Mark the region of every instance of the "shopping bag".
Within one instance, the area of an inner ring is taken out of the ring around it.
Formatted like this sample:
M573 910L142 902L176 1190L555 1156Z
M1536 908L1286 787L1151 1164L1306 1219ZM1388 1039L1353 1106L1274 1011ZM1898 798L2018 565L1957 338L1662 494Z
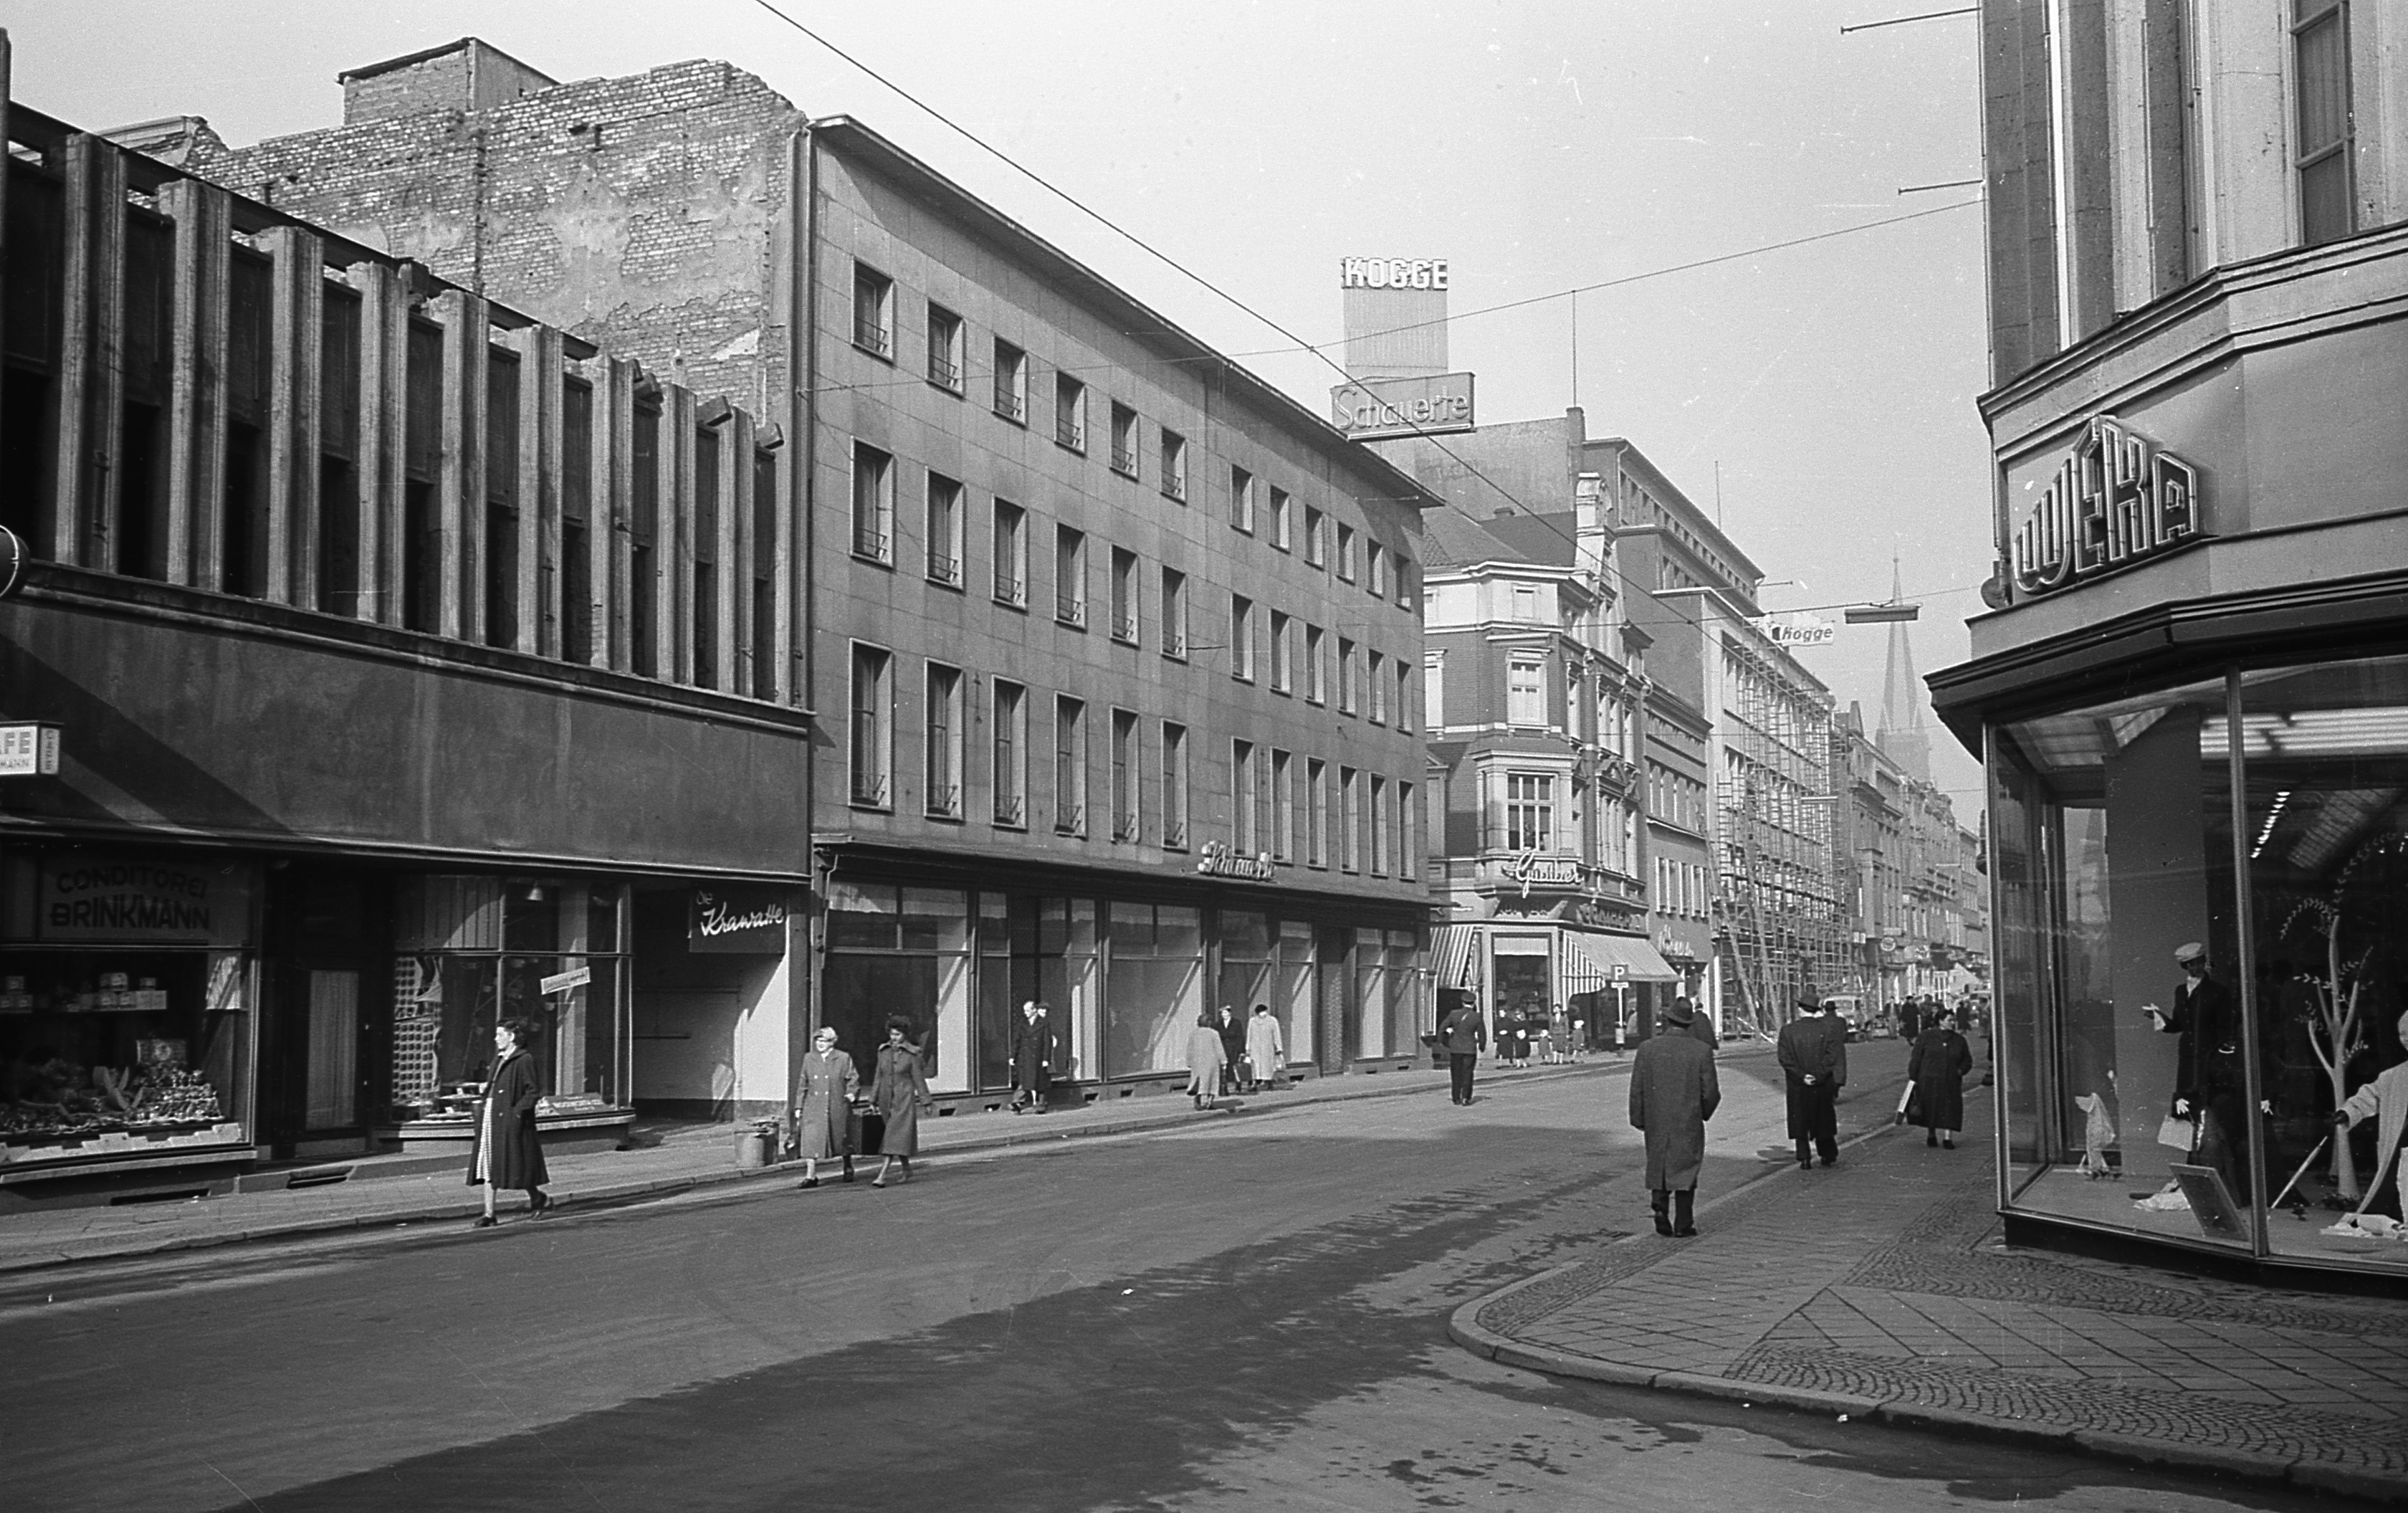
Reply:
M2196 1130L2192 1121L2186 1118L2170 1115L2163 1119L2157 1136L2157 1143L2167 1147L2187 1152L2193 1148L2196 1137Z

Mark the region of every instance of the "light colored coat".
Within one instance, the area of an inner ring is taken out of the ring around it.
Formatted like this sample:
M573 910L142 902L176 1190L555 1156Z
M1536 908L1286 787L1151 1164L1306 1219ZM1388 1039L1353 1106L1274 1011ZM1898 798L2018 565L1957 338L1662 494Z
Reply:
M1186 1062L1192 1077L1186 1090L1193 1096L1212 1097L1218 1094L1220 1074L1227 1063L1221 1034L1213 1027L1198 1025L1190 1034L1187 1046Z
M793 1141L800 1157L816 1159L849 1155L850 1105L860 1089L860 1078L853 1058L840 1048L824 1056L813 1049L803 1057L789 1114Z
M2382 1185L2390 1162L2397 1159L2403 1129L2408 1127L2408 1060L2387 1069L2364 1085L2341 1105L2341 1111L2350 1115L2352 1126L2372 1116L2377 1118L2378 1148L2377 1168L2367 1184L2358 1212L2364 1213Z
M1652 1190L1683 1190L1696 1188L1705 1148L1705 1124L1719 1105L1720 1092L1713 1051L1684 1033L1655 1035L1638 1046L1629 1079L1629 1118L1632 1126L1645 1132L1645 1185Z
M1254 1080L1268 1082L1277 1077L1284 1064L1283 1034L1277 1018L1267 1013L1251 1016L1247 1028L1247 1055Z

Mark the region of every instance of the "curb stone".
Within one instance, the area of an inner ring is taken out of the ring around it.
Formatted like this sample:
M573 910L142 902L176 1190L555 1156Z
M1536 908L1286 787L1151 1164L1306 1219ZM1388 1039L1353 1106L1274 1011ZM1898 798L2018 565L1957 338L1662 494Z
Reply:
M1678 1371L1656 1373L1653 1385L1658 1390L1737 1401L1749 1405L1762 1404L1822 1415L1870 1419L1888 1405L1885 1400Z
M2303 1461L2290 1464L2287 1477L2292 1484L2322 1491L2335 1492L2378 1503L2408 1506L2408 1478L2349 1466Z
M2074 1431L2067 1428L2051 1428L1993 1415L1981 1414L1940 1405L1905 1403L1893 1400L1883 1405L1877 1414L1882 1421L1904 1429L1968 1434L2040 1448L2062 1450L2079 1448ZM2184 1448L2171 1445L2162 1447L2171 1452Z
M2174 1446L2121 1432L2077 1430L2072 1436L2077 1448L2113 1459L2144 1464L2197 1471L2212 1470L2265 1480L2285 1481L2303 1462L2276 1455L2207 1446Z

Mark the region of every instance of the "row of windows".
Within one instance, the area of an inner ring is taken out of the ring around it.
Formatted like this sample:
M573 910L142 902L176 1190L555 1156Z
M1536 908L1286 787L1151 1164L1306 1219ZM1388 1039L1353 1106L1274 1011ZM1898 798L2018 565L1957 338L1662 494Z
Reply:
M1412 784L1246 740L1230 742L1227 844L1242 856L1268 852L1275 861L1357 872L1414 877ZM1086 700L1057 693L1051 699L1049 744L1033 757L1039 776L1051 765L1051 826L1055 833L1186 850L1202 843L1190 824L1190 728L1174 721L1145 722L1132 710L1107 711L1108 789L1091 793L1090 710ZM855 642L852 655L848 730L850 802L858 807L894 811L898 742L896 657L884 648ZM987 790L978 814L997 828L1026 830L1041 823L1033 807L1031 737L1047 734L1042 695L1021 683L991 677L984 705ZM926 662L919 736L922 813L934 819L968 820L975 814L966 768L972 679L962 668Z
M1705 829L1705 785L1662 768L1651 766L1649 777L1649 814L1700 834Z
M1226 643L1231 677L1322 704L1330 701L1333 654L1337 710L1412 730L1410 664L1283 612L1267 609L1246 595L1230 595ZM1154 592L1154 635L1164 656L1183 661L1197 648L1189 632L1190 597L1186 573L1163 564L1150 581L1136 552L1111 545L1105 627L1112 639L1136 647L1146 641L1148 582ZM857 441L853 450L853 555L893 567L896 554L894 511L895 458L881 449ZM959 482L930 470L925 475L924 534L925 577L939 585L966 591L968 566L967 491ZM1025 508L998 497L991 500L992 598L997 603L1025 610L1033 597L1029 515ZM1053 532L1053 612L1055 622L1073 628L1088 628L1091 540L1086 532L1058 522Z
M1703 864L1685 863L1660 857L1656 858L1654 905L1657 914L1701 919L1709 917L1711 910L1711 891L1708 870Z
M1300 550L1307 565L1330 569L1342 583L1360 583L1370 596L1413 610L1413 563L1313 506L1297 507L1287 491L1232 463L1229 468L1229 525L1283 553ZM853 341L860 350L888 362L897 361L896 287L892 278L863 262L854 262ZM926 375L929 383L958 396L967 393L967 324L958 314L931 300L925 304ZM992 409L1000 419L1024 427L1031 423L1031 364L1026 351L997 334L991 342ZM1089 386L1073 374L1056 369L1054 384L1054 439L1065 450L1082 456L1089 451ZM1136 410L1116 400L1108 402L1110 467L1134 482L1141 476L1142 424ZM1190 446L1185 437L1168 427L1156 425L1156 479L1161 494L1183 504L1190 499Z

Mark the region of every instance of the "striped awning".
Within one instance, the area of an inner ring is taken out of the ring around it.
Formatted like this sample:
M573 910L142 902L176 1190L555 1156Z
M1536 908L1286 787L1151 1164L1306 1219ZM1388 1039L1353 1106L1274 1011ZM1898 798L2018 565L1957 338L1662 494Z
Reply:
M1436 931L1432 950L1433 986L1442 988L1455 988L1472 985L1477 970L1476 949L1480 934L1479 927L1468 924L1440 926Z
M1616 965L1624 967L1624 982L1678 983L1679 977L1646 937L1569 931L1562 936L1564 947L1563 973L1566 994L1594 991L1612 986Z

